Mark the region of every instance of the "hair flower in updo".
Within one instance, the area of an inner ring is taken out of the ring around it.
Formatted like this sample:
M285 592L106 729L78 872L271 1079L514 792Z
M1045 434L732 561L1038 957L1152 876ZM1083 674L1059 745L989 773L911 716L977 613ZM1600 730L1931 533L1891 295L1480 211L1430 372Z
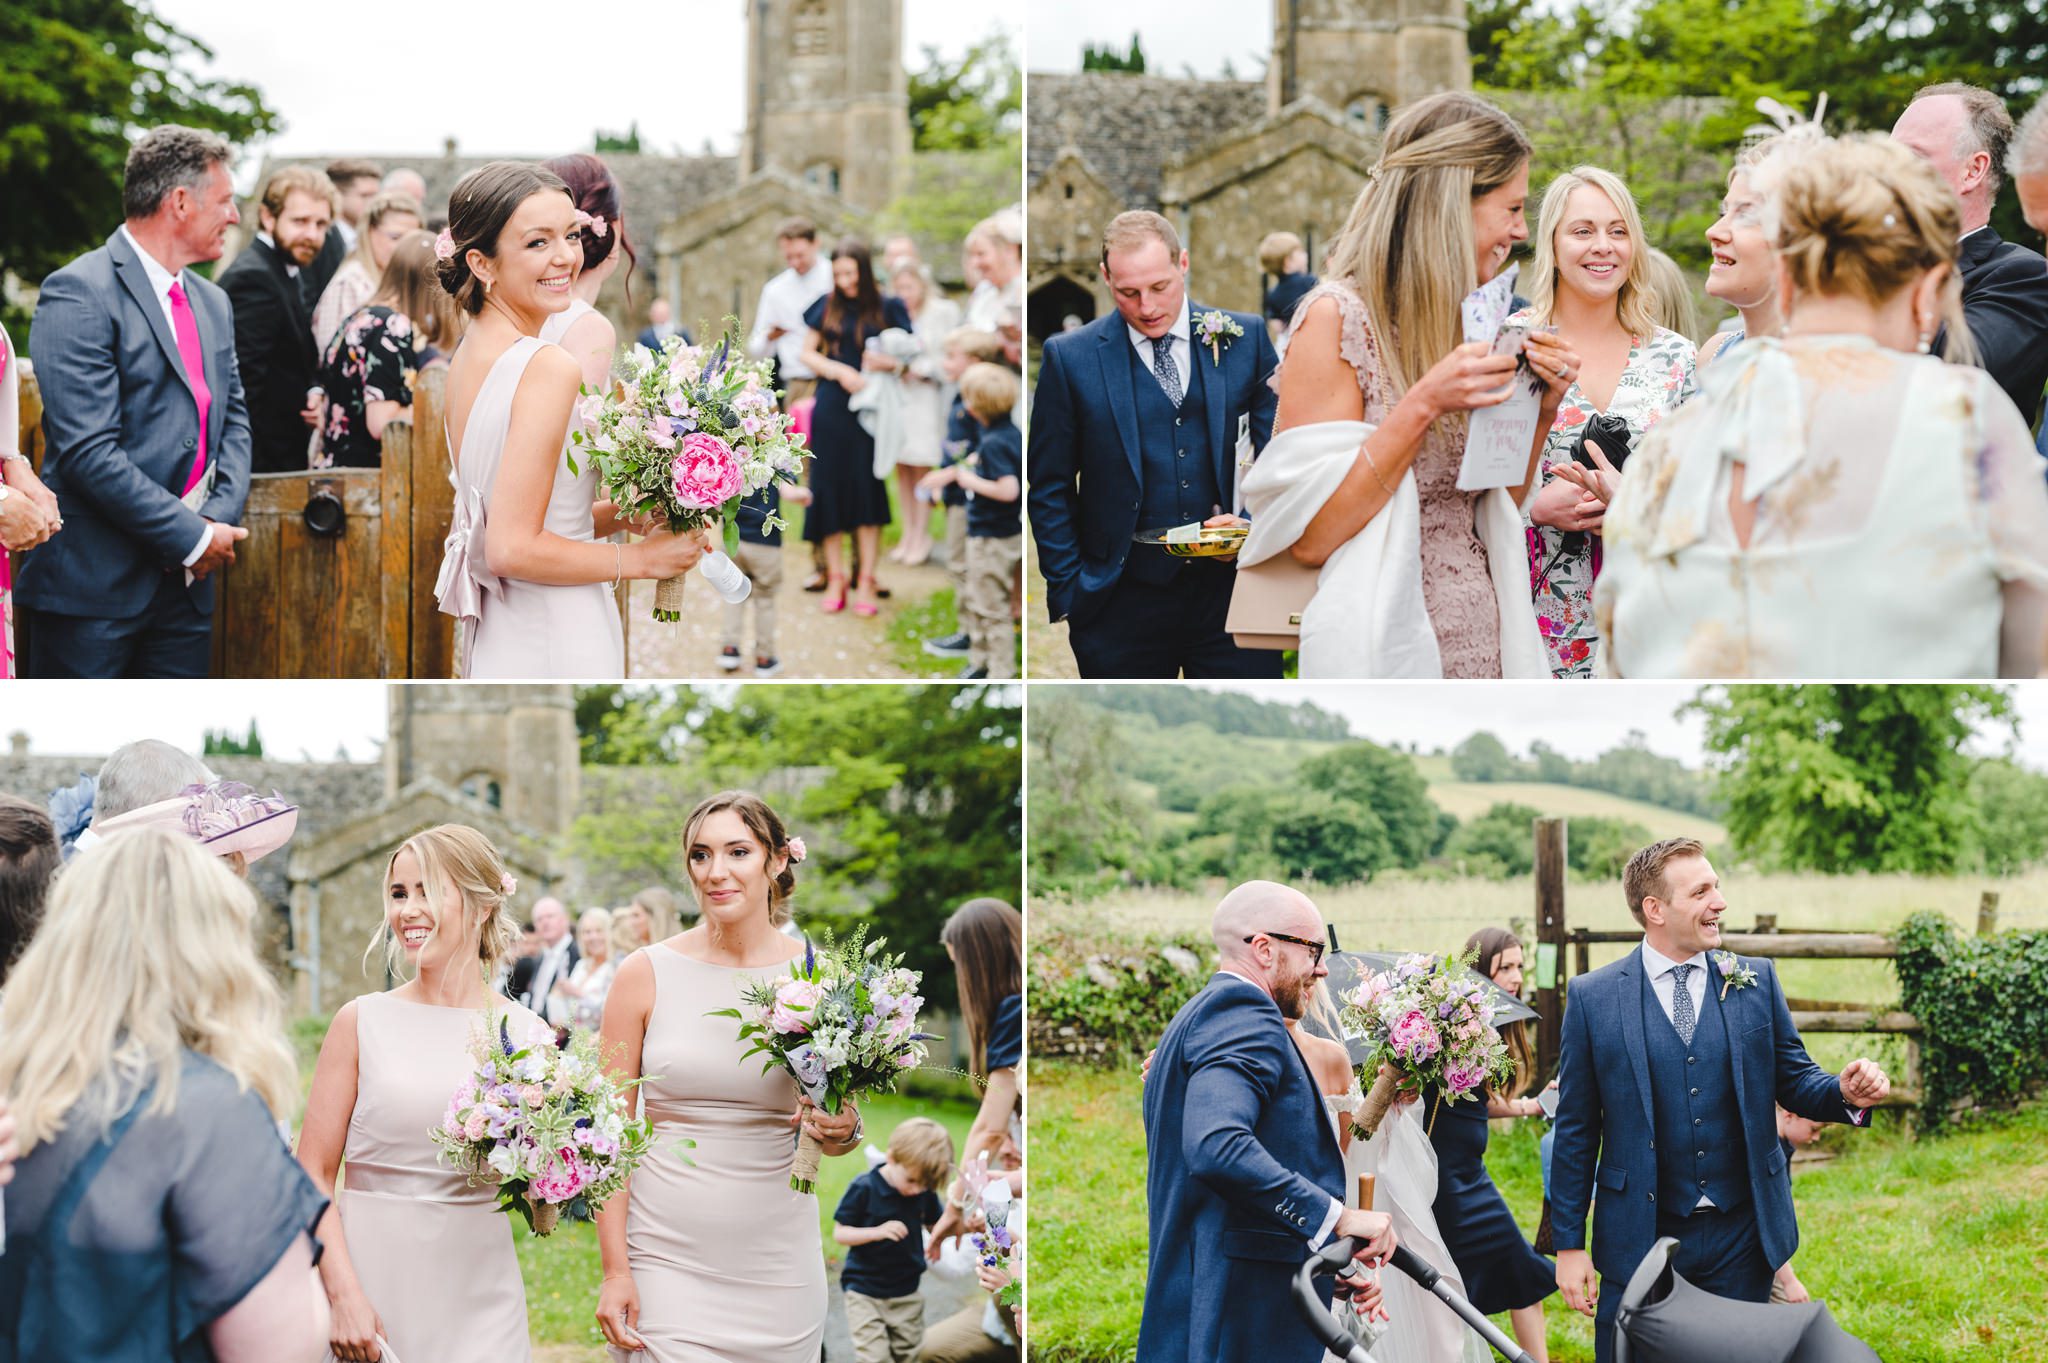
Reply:
M439 233L435 240L434 247L436 258L444 261L452 258L456 252L455 243L449 230L444 227Z
M800 863L805 860L807 853L806 845L801 837L790 837L786 845L788 857L791 864Z
M579 209L576 218L577 227L587 229L596 237L603 240L608 234L608 225L604 217Z
M518 884L516 878L507 873L501 875L500 886L502 894L508 898L516 892Z

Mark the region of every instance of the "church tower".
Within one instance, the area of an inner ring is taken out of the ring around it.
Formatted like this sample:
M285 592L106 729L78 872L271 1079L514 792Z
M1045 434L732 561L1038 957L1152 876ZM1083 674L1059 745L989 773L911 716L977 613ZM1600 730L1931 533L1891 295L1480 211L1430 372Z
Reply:
M565 833L575 815L580 792L580 757L572 688L564 684L479 685L452 683L403 685L388 687L388 730L384 753L386 800L392 799L414 782L429 777L493 806L515 825L546 835Z
M1268 108L1272 114L1308 95L1345 114L1372 133L1383 129L1391 109L1443 90L1471 88L1465 0L1274 0L1274 42L1268 77Z
M742 175L754 175L773 165L865 211L879 211L899 194L911 149L906 72L902 54L902 0L748 0L748 115L741 153Z

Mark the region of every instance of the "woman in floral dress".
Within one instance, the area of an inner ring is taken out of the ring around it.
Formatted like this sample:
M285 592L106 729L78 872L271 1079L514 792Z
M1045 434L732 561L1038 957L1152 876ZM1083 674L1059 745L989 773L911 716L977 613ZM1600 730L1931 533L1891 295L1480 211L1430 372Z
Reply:
M383 430L391 421L410 421L414 383L418 370L447 359L460 335L459 315L437 282L433 235L421 231L408 234L391 250L380 285L370 301L344 321L325 350L319 378L328 398L316 466L375 468L381 464Z
M1654 325L1646 284L1647 245L1633 198L1617 176L1585 165L1557 177L1544 194L1530 279L1531 307L1508 320L1539 326L1552 324L1583 363L1560 403L1543 452L1540 487L1525 506L1532 597L1554 676L1562 679L1595 676L1598 642L1592 611L1593 586L1601 566L1601 523L1606 505L1572 480L1556 476L1604 415L1605 441L1586 445L1597 467L1625 458L1622 439L1632 448L1646 431L1695 392L1695 346L1689 338Z

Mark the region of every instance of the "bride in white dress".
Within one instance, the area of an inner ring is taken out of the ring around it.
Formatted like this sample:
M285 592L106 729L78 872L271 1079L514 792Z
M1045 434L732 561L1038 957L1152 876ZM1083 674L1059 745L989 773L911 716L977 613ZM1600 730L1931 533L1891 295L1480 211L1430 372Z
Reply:
M1411 1100L1396 1103L1369 1141L1356 1139L1351 1123L1365 1103L1363 1091L1344 1045L1291 1022L1288 1026L1324 1093L1325 1105L1345 1153L1346 1207L1360 1207L1364 1178L1371 1178L1372 1209L1391 1214L1399 1242L1441 1271L1450 1287L1463 1296L1463 1285L1437 1227L1432 1208L1437 1192L1436 1157ZM1490 1356L1484 1343L1432 1295L1396 1269L1379 1270L1384 1324L1369 1318L1352 1326L1376 1363L1486 1363ZM1327 989L1319 986L1311 1006L1318 1023L1333 1035L1342 1035ZM1326 1363L1339 1363L1334 1355L1326 1355Z
M437 244L441 284L473 319L449 369L447 421L457 499L436 594L442 609L462 621L459 675L472 678L622 679L625 665L621 627L610 588L624 578L666 578L689 570L704 551L701 536L677 536L658 526L634 544L604 542L622 524L610 504L597 501L595 471L586 461L572 477L563 451L584 368L545 329L578 302L571 293L585 262L585 219L558 176L537 164L492 162L466 175L450 196L450 223ZM567 335L579 318L569 318L553 335Z

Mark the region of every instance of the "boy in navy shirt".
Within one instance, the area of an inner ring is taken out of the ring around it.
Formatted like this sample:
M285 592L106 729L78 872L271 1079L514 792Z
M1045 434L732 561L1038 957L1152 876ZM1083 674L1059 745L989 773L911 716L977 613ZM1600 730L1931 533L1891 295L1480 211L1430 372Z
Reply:
M947 511L945 562L953 585L956 610L955 633L924 641L924 651L938 657L967 658L971 642L966 623L967 567L967 495L946 470L972 456L981 430L956 392L950 405L940 467L920 480L919 493L938 492ZM948 384L957 385L967 368L978 362L1000 363L1004 353L1001 335L962 326L946 336L941 370Z
M742 500L738 508L739 546L734 561L753 584L752 594L740 603L723 603L723 646L717 663L724 672L738 671L742 664L742 643L746 612L751 605L755 622L755 676L766 678L782 671L775 647L775 597L781 585L782 530L766 528L769 515L780 515L780 501L785 494L794 505L809 505L812 493L807 486L771 482L767 488Z
M927 1260L921 1231L937 1224L943 1211L936 1190L946 1187L955 1155L950 1135L942 1125L928 1118L911 1118L892 1131L885 1162L853 1180L834 1213L834 1240L850 1248L840 1278L857 1363L909 1363L923 1340L924 1300L918 1288Z
M1011 590L1022 561L1021 504L1022 437L1010 416L1021 390L1015 373L995 363L977 363L961 376L961 399L979 428L975 452L968 460L936 471L929 479L948 478L967 493L968 565L965 610L970 641L970 667L964 679L1011 679L1016 677L1015 625L1010 612Z

